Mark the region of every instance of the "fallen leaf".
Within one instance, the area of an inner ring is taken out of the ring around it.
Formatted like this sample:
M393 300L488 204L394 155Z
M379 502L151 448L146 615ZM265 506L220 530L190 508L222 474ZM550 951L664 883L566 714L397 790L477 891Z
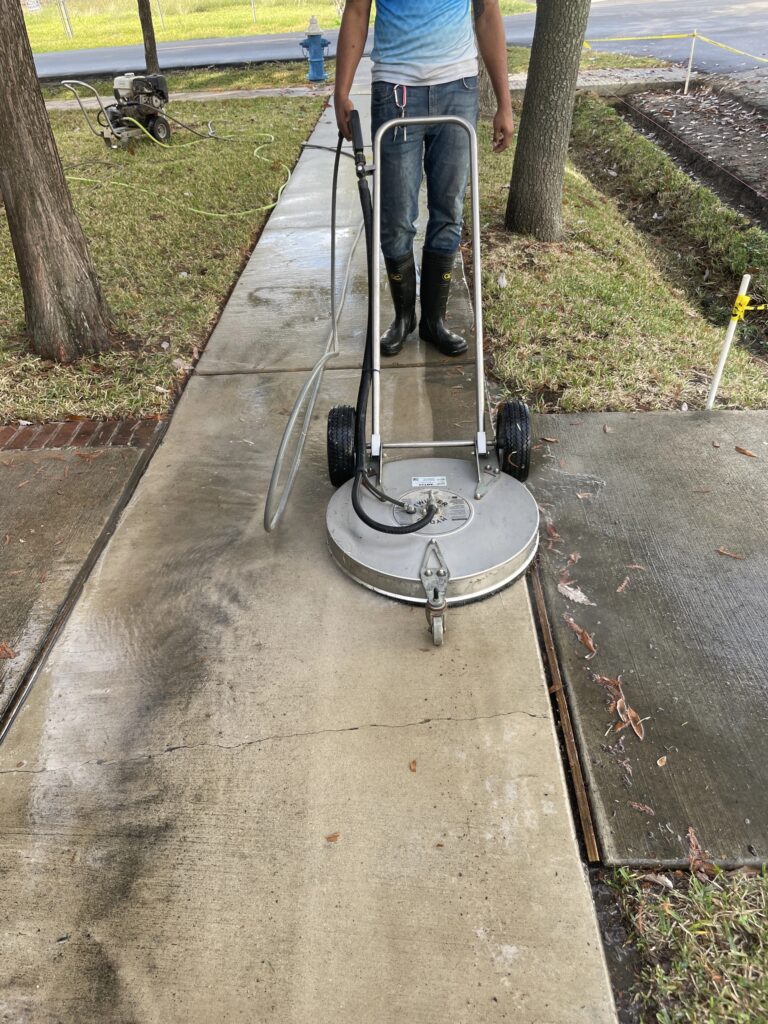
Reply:
M340 836L340 832L335 832L325 837L326 841L330 843L335 843L339 840Z
M413 773L415 773L417 769L417 762L416 760L412 760L409 764L409 770Z
M735 451L745 456L753 458L759 458L756 454L750 450L739 446L735 446Z
M630 582L630 577L626 576L621 584L617 588L616 593L623 593L629 584Z
M436 849L437 848L443 848L445 843L439 842L435 844Z
M596 606L594 602L589 599L578 586L562 582L557 585L558 592L568 600L578 604L590 606Z
M666 876L654 873L648 873L640 876L640 880L649 882L660 885L669 889L674 889L674 885L671 879Z
M18 488L21 488L29 484L30 480L26 479L17 485Z
M667 763L667 757L668 756L664 755L657 760L657 766L662 767L664 767Z
M79 451L75 452L76 457L77 457L89 463L102 456L105 452L84 452Z
M647 571L645 567L639 564L631 564L624 567L628 569L633 570Z
M608 689L612 696L614 701L618 702L619 699L623 697L622 684L621 676L613 678L593 673L593 681Z
M606 423L603 426L603 432L606 434L612 432L613 428L609 427Z
M573 632L576 634L579 641L588 651L587 660L591 659L597 653L597 649L594 643L594 634L591 635L583 628L569 615L565 613L564 619Z
M655 812L651 807L646 804L638 803L633 801L629 801L629 806L641 812L651 816L655 816Z
M577 492L577 496L580 500L591 499L595 495L590 492Z
M14 659L18 656L18 652L13 651L9 645L3 642L0 642L0 659L7 659L9 660Z
M572 552L569 557L567 564L567 568L578 563L579 560L580 562L581 556L579 552Z
M625 698L622 695L616 702L615 710L622 722L627 723L629 722L629 713L632 709L627 707Z
M551 443L559 443L559 439L558 438L542 436L540 440L544 442Z
M717 553L723 556L726 556L736 560L744 560L745 556L737 554L727 550L723 547L717 548Z
M562 539L553 523L549 520L546 524L546 530L548 537L552 540L562 540Z
M721 447L721 443L718 441L713 441L712 443L712 447L717 449Z
M634 709L628 706L627 707L627 712L629 723L640 740L644 740L644 727L640 717Z
M10 534L6 533L3 540L3 545L5 546L9 544L10 542Z

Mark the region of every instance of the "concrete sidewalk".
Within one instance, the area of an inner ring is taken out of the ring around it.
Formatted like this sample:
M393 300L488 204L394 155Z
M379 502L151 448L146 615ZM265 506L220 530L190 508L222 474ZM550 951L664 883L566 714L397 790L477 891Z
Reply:
M359 1024L513 1021L517 1024L609 1024L615 1017L592 901L579 855L525 583L452 614L445 647L433 649L421 610L385 600L348 581L332 564L325 545L325 414L332 403L353 401L357 384L350 317L359 316L363 247L357 249L351 301L342 321L343 354L327 374L296 490L281 531L266 536L260 520L274 452L291 403L327 332L330 154L307 150L253 254L167 433L0 754L0 868L4 882L0 1015L16 1022L206 1024L210 1021ZM382 380L387 426L440 435L471 414L471 368L435 358L412 339L406 358ZM349 250L358 218L352 161L342 162L340 262ZM332 146L337 132L327 111L311 141ZM468 295L457 290L453 322L469 322ZM358 89L360 107L368 107L364 80Z

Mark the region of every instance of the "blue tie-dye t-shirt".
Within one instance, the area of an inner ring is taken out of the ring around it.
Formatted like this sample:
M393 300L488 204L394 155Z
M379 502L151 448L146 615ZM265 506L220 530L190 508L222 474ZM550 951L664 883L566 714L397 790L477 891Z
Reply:
M376 0L373 57L373 80L414 85L435 85L478 74L477 53L471 14L471 0Z

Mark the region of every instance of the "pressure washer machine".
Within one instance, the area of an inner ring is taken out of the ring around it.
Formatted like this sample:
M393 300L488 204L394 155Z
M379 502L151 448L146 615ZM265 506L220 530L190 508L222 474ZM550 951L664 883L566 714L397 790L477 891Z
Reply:
M137 75L133 73L125 73L114 78L113 92L116 102L105 105L95 88L88 83L77 80L64 80L61 84L75 96L91 131L112 148L148 133L158 142L165 144L169 142L171 135L170 122L163 112L169 100L169 93L165 76L158 74ZM96 115L98 129L92 124L88 111L83 105L80 88L89 93L98 101L99 109Z
M367 167L359 113L351 111L350 123L367 252L368 280L368 318L362 371L356 405L332 407L327 421L327 456L329 477L336 490L327 507L326 524L329 549L340 569L363 586L396 600L423 605L434 645L443 644L448 608L488 597L513 582L527 569L538 547L539 517L537 504L525 485L531 458L531 416L525 403L515 400L501 402L496 412L494 440L487 436L482 314L478 162L476 130L469 122L453 116L398 118L381 125L373 141L373 168ZM434 123L456 124L468 134L470 143L475 343L475 407L472 436L460 438L385 439L382 429L379 272L381 193L376 181L376 168L380 166L381 140L387 131ZM288 437L307 398L303 437L307 430L325 362L336 353L331 350L323 356L299 396L279 449L265 511L265 526L269 531L278 523L288 498L285 492L275 513L278 471L286 452ZM334 172L334 202L341 144L340 136ZM301 443L293 461L294 472L301 454ZM373 176L373 198L367 182Z

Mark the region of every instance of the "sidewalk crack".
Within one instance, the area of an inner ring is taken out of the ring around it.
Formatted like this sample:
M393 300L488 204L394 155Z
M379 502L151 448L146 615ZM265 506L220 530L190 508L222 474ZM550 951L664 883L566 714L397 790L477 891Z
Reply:
M370 723L333 729L323 729L312 731L274 734L242 740L231 744L203 741L196 743L172 745L158 751L146 752L129 757L109 760L97 758L73 764L34 768L19 767L0 770L0 776L7 775L27 774L34 775L78 769L90 766L107 767L154 759L183 751L207 748L226 751L237 750L265 743L293 739L312 738L320 736L375 729L385 729L394 730L418 728L435 723L471 723L521 715L538 720L546 719L548 714L535 714L521 709L485 715L462 717L447 716L426 718L405 723Z

